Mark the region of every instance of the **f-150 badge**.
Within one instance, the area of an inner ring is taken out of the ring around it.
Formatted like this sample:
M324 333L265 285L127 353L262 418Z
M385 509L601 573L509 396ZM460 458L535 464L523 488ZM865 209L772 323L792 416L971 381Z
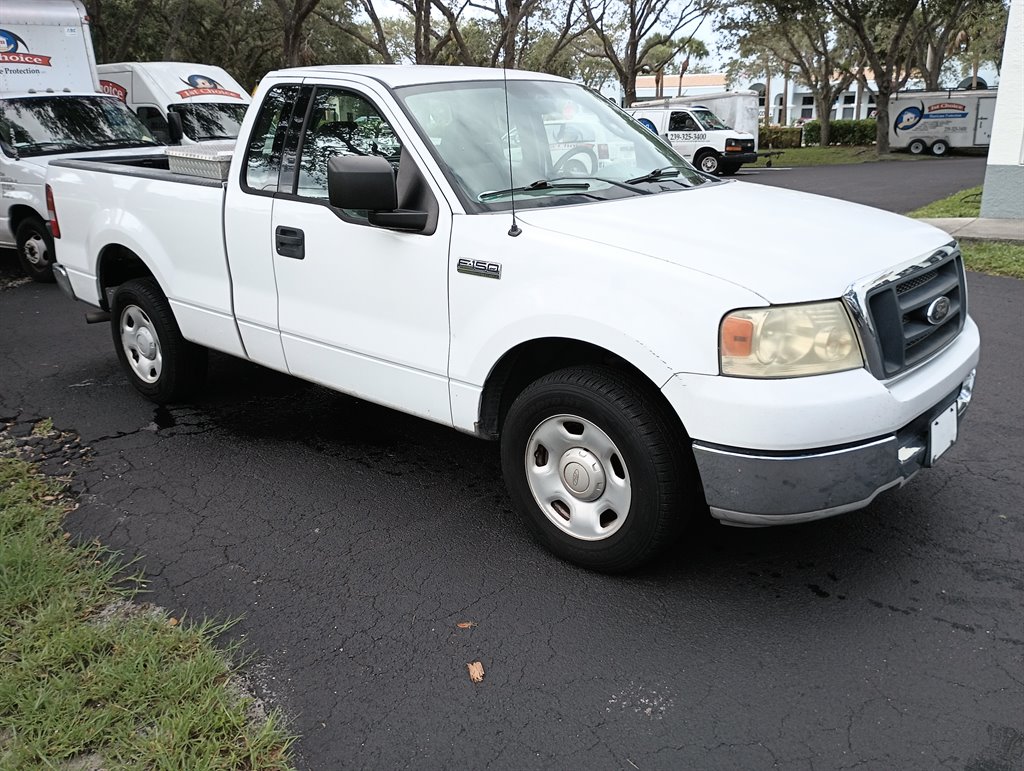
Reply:
M480 276L489 278L500 279L502 267L500 263L491 262L483 260L474 260L466 258L459 258L457 266L457 271L464 274Z

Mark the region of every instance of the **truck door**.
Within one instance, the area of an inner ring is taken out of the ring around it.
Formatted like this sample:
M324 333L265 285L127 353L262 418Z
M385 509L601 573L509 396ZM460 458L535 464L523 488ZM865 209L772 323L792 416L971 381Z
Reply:
M669 118L668 132L666 137L677 151L688 161L692 161L695 151L706 141L706 134L693 116L688 111L671 111Z
M978 99L977 108L977 113L974 138L974 144L988 146L991 142L992 122L994 115L996 101L996 97L983 97Z
M429 234L403 233L369 225L365 211L335 209L328 203L327 163L335 155L378 155L386 158L403 175L419 173L414 154L392 120L359 86L317 85L313 91L291 179L286 169L273 205L272 230L280 335L289 372L372 401L451 425L447 369L449 338L447 281L451 210L436 215ZM445 203L427 189L435 211Z

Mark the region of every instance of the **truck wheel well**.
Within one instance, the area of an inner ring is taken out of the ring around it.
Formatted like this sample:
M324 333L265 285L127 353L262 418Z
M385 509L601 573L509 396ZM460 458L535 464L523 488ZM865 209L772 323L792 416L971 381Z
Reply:
M32 207L24 205L18 205L10 207L9 218L9 226L12 236L16 233L18 228L23 221L29 218L38 218L45 221L46 217L41 217Z
M152 273L142 260L131 250L119 244L112 244L104 248L101 252L98 263L98 280L101 293L101 304L104 309L109 310L108 289L118 286L130 280L138 278L155 278Z
M482 391L478 433L485 438L497 439L501 432L508 410L519 394L531 383L550 372L579 365L600 365L614 368L628 375L654 398L663 402L672 416L676 414L659 389L643 372L621 357L597 346L577 340L562 338L541 338L522 343L505 353L492 369Z

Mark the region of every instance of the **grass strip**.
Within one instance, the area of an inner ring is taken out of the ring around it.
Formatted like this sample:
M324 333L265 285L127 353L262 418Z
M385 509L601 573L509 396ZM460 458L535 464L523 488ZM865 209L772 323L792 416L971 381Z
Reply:
M180 623L154 608L130 603L140 587L141 577L124 578L124 567L100 543L73 544L60 524L71 504L54 481L42 476L24 460L0 455L0 769L56 768L238 769L288 769L291 739L282 728L279 714L254 719L251 701L233 684L230 658L238 656L236 647L220 652L212 643L230 624Z
M903 153L893 153L880 157L875 146L810 146L778 150L782 154L771 157L772 166L778 168L857 164L876 161L918 161L929 160L924 156L913 156ZM767 158L759 158L756 163L746 165L742 168L767 168ZM766 147L760 147L759 152L775 152Z
M980 216L980 212L982 193L982 186L980 185L953 194L908 213L908 216L916 218L975 218Z
M1000 276L1006 276L1024 280L1024 244L1010 242L962 240L960 246L965 266L969 270Z

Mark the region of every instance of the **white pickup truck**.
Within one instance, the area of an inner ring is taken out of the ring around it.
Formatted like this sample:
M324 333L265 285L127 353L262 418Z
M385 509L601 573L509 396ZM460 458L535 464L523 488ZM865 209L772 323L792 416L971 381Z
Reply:
M564 558L604 571L631 570L667 546L687 521L709 513L724 522L752 526L808 521L857 509L936 462L957 437L959 421L970 400L979 352L979 330L968 315L964 268L956 243L940 230L890 213L826 198L724 180L697 171L639 123L583 87L552 76L489 69L367 66L308 68L270 73L257 90L224 181L172 174L165 159L63 160L51 165L48 177L59 283L69 295L99 308L91 317L110 320L114 346L132 384L154 402L181 400L202 382L207 348L221 351L500 443L502 468L511 497L543 544ZM588 153L552 153L546 123L570 119L601 124L603 134L632 142L633 151L595 169L569 162ZM764 234L799 225L800 242L765 239ZM834 238L854 221L873 241Z

